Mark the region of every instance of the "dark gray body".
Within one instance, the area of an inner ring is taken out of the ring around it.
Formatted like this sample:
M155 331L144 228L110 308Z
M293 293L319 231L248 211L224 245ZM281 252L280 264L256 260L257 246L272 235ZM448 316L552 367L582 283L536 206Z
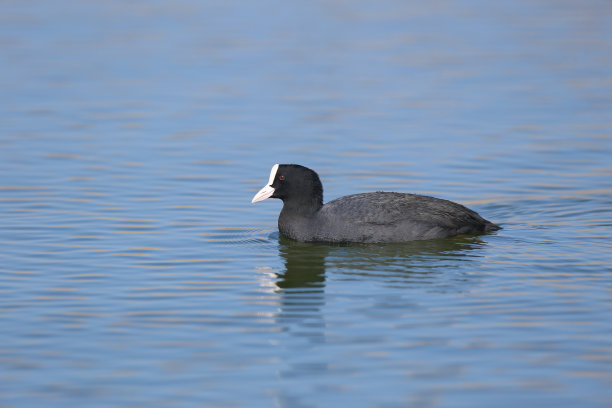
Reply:
M400 242L448 237L461 234L474 234L490 232L501 228L481 217L475 212L459 204L450 201L422 195L387 192L372 192L341 197L324 205L314 212L303 212L285 203L278 220L279 232L285 236L299 241L310 242L318 241L325 242L360 242L369 243Z

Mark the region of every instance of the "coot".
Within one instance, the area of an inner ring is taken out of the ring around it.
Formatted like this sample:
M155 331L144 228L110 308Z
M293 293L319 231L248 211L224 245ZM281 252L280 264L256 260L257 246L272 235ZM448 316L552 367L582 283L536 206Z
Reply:
M323 188L317 173L306 167L294 164L276 164L272 167L268 183L252 198L252 204L272 197L283 200L283 207L278 219L278 226L281 234L294 240L306 242L358 242L369 243L400 242L448 237L463 234L480 234L500 229L500 227L486 220L473 211L459 204L450 201L422 195L380 191L345 196L323 204Z

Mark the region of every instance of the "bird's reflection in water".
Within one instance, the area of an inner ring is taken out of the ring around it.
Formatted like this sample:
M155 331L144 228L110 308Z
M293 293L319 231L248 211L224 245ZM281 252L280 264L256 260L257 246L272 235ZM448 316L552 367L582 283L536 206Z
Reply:
M279 288L285 289L312 288L323 288L325 281L325 259L329 251L333 247L324 244L302 243L285 238L281 236L279 239L279 244L280 254L284 261L285 267L284 271L278 275L279 279L276 284Z
M387 244L362 244L339 247L327 253L325 263L327 271L332 271L339 274L339 279L351 277L365 280L374 278L386 286L411 287L418 285L446 285L449 280L459 281L466 279L466 275L455 273L454 270L465 266L482 256L482 251L477 250L485 245L479 236L460 236L458 237ZM456 286L456 290L464 290L465 286Z
M326 322L326 299L325 290L330 278L325 273L333 273L333 284L340 284L350 278L352 285L360 283L371 284L374 278L378 281L373 284L409 287L418 284L422 285L441 284L439 277L454 273L449 266L472 261L481 256L480 248L485 245L478 237L467 236L444 239L380 245L362 244L333 245L317 243L300 243L279 236L279 251L284 263L284 269L277 274L276 289L280 308L275 317L277 324L292 336L285 345L290 350L296 350L287 357L286 367L280 374L287 377L310 376L314 375L321 378L333 371L324 359L304 364L300 357L311 350L316 350L317 345L335 340L331 338L337 331L333 323ZM395 290L383 299L378 298L371 304L363 304L364 308L373 313L381 312L391 316L395 313L404 314L407 302L413 302L412 297L403 290ZM354 342L363 341L363 331L356 329ZM343 328L343 341L350 341L351 334ZM346 316L346 323L350 323L355 316ZM393 308L391 315L388 309L375 310L376 308ZM343 301L336 296L334 302Z
M324 291L326 269L333 268L343 274L382 274L386 271L401 272L407 279L417 272L420 276L425 272L444 268L449 262L466 261L479 257L480 253L476 250L484 246L484 242L477 236L462 236L449 238L386 244L345 244L301 243L279 236L279 249L285 265L284 271L278 274L277 288L293 290L289 293L299 293L300 288L309 293Z
M373 276L389 285L435 284L436 276L446 273L450 265L456 266L462 261L469 261L478 257L480 252L476 250L484 245L482 240L475 236L464 236L451 238L393 244L354 244L334 245L319 243L301 243L279 236L279 250L284 262L284 271L277 274L276 286L280 295L280 310L276 319L289 330L294 330L300 335L308 337L311 341L324 341L324 334L320 328L324 327L324 318L321 311L325 304L326 269L333 270L338 276L367 278Z
M302 243L279 237L279 249L285 265L284 271L278 274L276 285L280 290L281 295L280 300L281 309L276 318L278 323L282 324L285 328L298 336L306 339L311 343L319 344L324 341L324 322L321 310L325 303L324 291L325 279L325 259L328 253L329 247L322 245Z

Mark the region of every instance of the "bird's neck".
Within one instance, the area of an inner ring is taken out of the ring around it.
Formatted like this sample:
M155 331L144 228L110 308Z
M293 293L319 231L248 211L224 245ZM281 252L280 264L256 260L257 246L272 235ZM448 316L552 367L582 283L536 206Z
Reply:
M283 213L286 215L294 215L304 217L309 217L314 215L323 205L322 201L322 197L313 197L307 200L302 199L300 200L284 200L282 209L281 213Z
M280 233L287 237L295 240L302 241L311 239L312 231L315 226L314 219L318 211L322 205L320 202L312 201L306 203L303 201L299 202L291 201L284 201L283 207L278 218L278 225Z

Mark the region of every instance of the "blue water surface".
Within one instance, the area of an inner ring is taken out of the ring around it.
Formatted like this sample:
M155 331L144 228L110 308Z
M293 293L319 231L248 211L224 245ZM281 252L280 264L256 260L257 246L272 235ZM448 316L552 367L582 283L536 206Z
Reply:
M0 407L334 407L607 407L612 399L612 74L612 8L608 1L299 1L5 1L0 10ZM249 203L275 163L300 163L318 171L323 181L325 201L352 193L381 190L427 194L463 203L504 228L488 235L385 245L300 244L279 236L276 221L281 202Z

